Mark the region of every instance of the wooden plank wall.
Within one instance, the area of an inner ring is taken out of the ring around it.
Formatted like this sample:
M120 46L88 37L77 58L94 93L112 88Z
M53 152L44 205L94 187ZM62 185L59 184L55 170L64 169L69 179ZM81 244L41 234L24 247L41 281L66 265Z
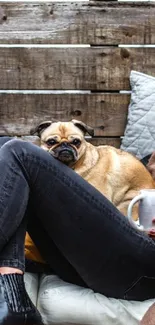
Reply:
M155 48L150 48L150 45L155 44L155 2L139 2L97 1L81 2L77 0L77 2L51 2L47 3L39 1L35 3L18 2L0 2L0 135L28 135L31 127L41 121L51 118L55 118L59 120L69 120L73 118L82 120L95 128L95 137L89 140L96 144L104 144L120 145L120 137L124 134L130 94L120 94L119 90L130 90L129 76L132 69L155 76ZM134 46L143 45L147 46L142 48Z

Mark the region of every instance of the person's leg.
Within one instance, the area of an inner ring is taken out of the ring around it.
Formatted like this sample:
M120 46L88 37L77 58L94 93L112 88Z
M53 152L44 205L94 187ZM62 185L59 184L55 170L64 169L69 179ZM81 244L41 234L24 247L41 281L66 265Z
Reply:
M25 268L25 254L24 250L25 236L27 225L27 211L23 217L21 224L17 228L14 234L7 240L3 248L0 252L0 324L10 325L14 324L18 325L27 324L42 324L40 315L34 306L29 297L26 291L24 282L23 275ZM6 219L6 228L11 228L13 223L16 223L16 216L13 215L11 210L9 215L13 216L9 223ZM10 137L0 137L0 148L7 142L12 139ZM10 181L9 187L13 189L13 185ZM4 195L8 195L7 194L4 187ZM0 200L0 205L4 203ZM1 148L0 150L0 158L1 156ZM1 172L3 173L3 169Z
M61 253L43 228L39 220L37 222L37 233L36 232L36 221L33 217L34 212L33 214L30 208L27 212L29 214L30 224L29 228L34 237L37 234L37 239L38 238L41 238L41 243L39 240L39 248L40 252L44 252L45 259L48 259L49 251L50 246L50 254L52 257L52 269L55 273L63 278L67 281L70 281L79 285L87 286L86 285L77 272ZM16 272L22 273L18 270L24 272L25 267L24 248L24 243L23 239L25 235L26 224L24 220L25 225L22 223L16 233L13 235L8 244L6 244L4 248L0 254L0 273L3 274L10 273L10 268L12 272ZM0 137L0 148L8 141L12 140L12 137Z
M0 240L0 250L3 248L4 244L16 230L17 224L20 224L28 204L29 196L35 212L36 222L36 233L37 231L37 218L40 220L43 227L62 254L69 262L87 285L94 290L107 295L119 298L138 299L146 299L154 295L155 285L154 279L150 284L146 285L147 280L142 282L143 289L139 284L139 278L143 278L143 276L155 276L155 270L154 258L155 254L155 244L153 240L132 228L126 218L99 192L92 186L85 181L72 170L53 158L46 152L42 149L29 143L22 142L22 141L13 140L5 144L1 149L2 157L0 161L0 171L3 167L2 181L0 185L0 196L2 204L0 204L0 229L1 233ZM9 213L11 210L16 217L16 223L10 228L6 228L5 222L13 219ZM52 258L49 246L49 262L52 266ZM14 191L9 187L10 181L14 186ZM135 283L138 283L138 291L135 288ZM7 210L3 207L7 204ZM131 292L130 287L135 289Z
M0 136L0 149L2 145L11 140L12 140L12 137L6 136Z
M26 220L23 219L22 223L21 224L11 238L8 243L4 246L3 250L1 250L0 255L0 274L9 273L10 269L10 267L13 268L17 273L20 269L19 273L23 273L25 268L24 247L24 242L23 242L25 235L25 231L27 224L26 225ZM0 156L1 154L1 147L7 142L13 139L11 138L13 137L3 136L5 137L0 137ZM6 227L10 227L9 223Z
M28 229L27 229L30 235L33 240L37 245L37 247L47 263L48 265L50 262L49 272L53 273L57 275L63 279L63 280L71 283L75 283L80 286L87 287L86 283L85 283L75 269L63 255L53 241L51 237L44 228L40 220L38 218L37 223L37 230L36 227L36 220L34 217L35 213L34 212L28 215L30 215L28 226Z
M37 233L36 232L36 221L33 217L33 213L29 209L28 214L32 214L29 216L31 233L33 233L33 236L37 235L37 238L41 238L41 243L39 240L39 250L44 252L44 258L49 259L45 257L49 255L49 246L50 248L50 254L52 257L52 271L67 281L75 283L82 286L86 286L86 285L74 268L72 266L65 258L58 249L54 243L43 228L38 219L37 224ZM24 247L24 243L23 238L25 237L25 233L26 225L23 225L23 221L17 231L12 237L9 242L4 248L0 254L0 274L19 273L23 273L25 268ZM10 137L0 137L0 147L9 141L13 139Z

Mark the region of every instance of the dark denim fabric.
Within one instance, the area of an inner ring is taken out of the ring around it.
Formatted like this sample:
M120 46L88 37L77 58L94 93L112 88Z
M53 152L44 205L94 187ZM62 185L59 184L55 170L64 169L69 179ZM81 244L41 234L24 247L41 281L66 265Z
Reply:
M52 157L49 153L31 143L15 140L11 140L1 147L0 152L0 250L1 265L7 262L10 266L14 265L24 267L24 239L26 228L47 262L58 275L65 280L88 287L107 296L126 299L142 300L155 297L155 242L144 234L132 228L126 218L98 191L72 170Z
M147 165L152 154L150 154L146 156L141 159L141 161L144 165L145 167Z

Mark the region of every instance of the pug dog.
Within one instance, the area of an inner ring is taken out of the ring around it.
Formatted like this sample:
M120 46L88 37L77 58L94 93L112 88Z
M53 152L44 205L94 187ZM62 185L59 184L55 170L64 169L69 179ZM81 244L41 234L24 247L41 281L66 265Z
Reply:
M150 189L155 188L155 182L149 172L141 162L131 154L111 146L105 145L95 146L85 140L85 134L87 133L92 136L95 134L93 128L78 120L72 120L68 122L58 122L46 121L41 123L30 131L31 135L37 134L40 139L40 146L54 157L71 168L104 195L126 216L129 202L137 195L141 189ZM138 220L138 204L133 207L133 219Z

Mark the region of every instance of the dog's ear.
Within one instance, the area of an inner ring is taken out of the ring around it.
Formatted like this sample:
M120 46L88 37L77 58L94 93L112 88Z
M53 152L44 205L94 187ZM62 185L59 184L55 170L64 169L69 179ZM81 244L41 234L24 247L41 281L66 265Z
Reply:
M91 127L87 125L81 121L75 120L73 118L72 122L75 126L79 128L84 134L85 135L87 133L92 136L94 136L94 129Z
M35 134L39 136L40 137L42 132L48 127L52 124L52 121L45 121L41 123L34 128L33 127L30 131L30 134L33 135Z

